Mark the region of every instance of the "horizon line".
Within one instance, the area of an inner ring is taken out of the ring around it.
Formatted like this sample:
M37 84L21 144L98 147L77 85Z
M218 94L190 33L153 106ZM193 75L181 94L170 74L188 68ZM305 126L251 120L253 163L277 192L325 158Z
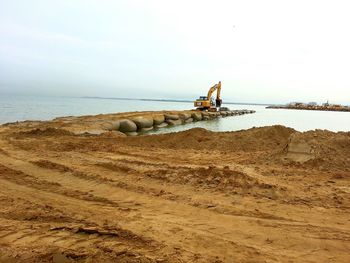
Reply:
M77 98L94 99L100 99L119 100L130 100L145 101L172 102L176 102L193 103L194 101L186 99L165 99L145 98L133 98L113 97L109 97L89 96L80 96ZM265 106L278 105L280 104L264 103L263 103L243 102L223 102L223 104L242 105L254 105Z

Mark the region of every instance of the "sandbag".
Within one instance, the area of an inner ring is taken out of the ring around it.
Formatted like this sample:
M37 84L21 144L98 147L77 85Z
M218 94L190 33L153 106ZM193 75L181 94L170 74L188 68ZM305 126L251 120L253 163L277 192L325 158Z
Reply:
M155 125L155 128L163 128L168 126L168 123L164 122L158 125Z
M116 130L114 131L118 131L120 126L120 122L118 121L106 121L108 122L104 122L101 124L101 128L105 130L111 131Z
M162 115L157 115L153 116L153 121L154 125L159 125L165 122L165 117L162 113Z
M152 130L153 130L153 126L151 127L143 128L142 127L140 131L142 132L146 132Z
M179 120L173 120L169 119L165 121L167 122L167 123L172 126L175 125L181 125L182 123L182 121L178 119Z
M192 113L191 116L194 121L201 121L202 119L202 114L199 112L195 112L197 113Z
M225 111L220 111L221 116L226 117L227 116L227 112Z
M179 115L173 114L165 114L165 119L168 120L178 120L179 119Z
M180 113L179 116L179 118L183 120L187 120L187 119L191 118L191 114L187 113Z
M202 120L210 120L210 117L208 116L203 116Z
M201 112L203 118L205 116L208 117L209 117L209 113L207 112L203 112L205 111Z
M139 134L136 132L126 132L124 133L128 136L136 136Z
M183 122L188 123L189 123L193 122L193 118L188 118L190 119L187 119Z
M139 117L135 117L137 118L133 118L132 121L136 124L138 129L140 130L144 128L154 127L153 126L153 118Z
M132 121L128 119L122 119L121 121L120 119L120 124L119 131L126 133L129 132L136 132L137 130L137 125Z
M209 112L209 117L212 118L216 118L217 116L216 112Z

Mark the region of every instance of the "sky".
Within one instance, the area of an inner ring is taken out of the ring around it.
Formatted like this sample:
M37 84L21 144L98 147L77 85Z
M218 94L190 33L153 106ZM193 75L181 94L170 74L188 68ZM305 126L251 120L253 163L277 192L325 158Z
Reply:
M0 0L0 94L71 96L188 99L193 99L206 94L208 89L220 80L222 84L222 97L224 101L266 103L285 103L293 101L312 101L350 104L350 15L350 1L294 0L195 1L141 0L62 0L58 1L36 0Z

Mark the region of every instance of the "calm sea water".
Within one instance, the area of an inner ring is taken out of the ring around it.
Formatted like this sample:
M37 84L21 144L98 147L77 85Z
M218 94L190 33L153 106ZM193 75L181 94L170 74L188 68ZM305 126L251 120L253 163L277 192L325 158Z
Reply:
M143 101L81 98L49 97L13 96L4 96L0 95L0 124L11 122L27 120L49 120L56 117L67 116L73 116L132 111L159 110L183 110L193 108L191 103ZM223 105L233 109L249 109L256 110L256 114L250 114L239 116L235 116L214 120L183 125L170 128L162 129L158 132L171 132L184 130L195 127L200 127L215 131L231 131L278 124L293 128L300 131L304 131L318 129L325 129L333 131L350 131L350 112L333 112L267 109L263 106L245 105Z

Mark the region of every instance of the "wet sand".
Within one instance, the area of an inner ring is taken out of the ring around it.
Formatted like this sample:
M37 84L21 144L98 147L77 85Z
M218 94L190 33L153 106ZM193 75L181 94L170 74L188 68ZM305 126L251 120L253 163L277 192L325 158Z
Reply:
M115 131L102 132L101 125L104 121L120 118L158 114L154 112L60 118L50 122L24 122L0 126L0 262L257 262L350 262L350 133L334 133L320 130L303 133L281 126L266 127L234 132L212 132L202 129L194 129L177 133L127 137Z

